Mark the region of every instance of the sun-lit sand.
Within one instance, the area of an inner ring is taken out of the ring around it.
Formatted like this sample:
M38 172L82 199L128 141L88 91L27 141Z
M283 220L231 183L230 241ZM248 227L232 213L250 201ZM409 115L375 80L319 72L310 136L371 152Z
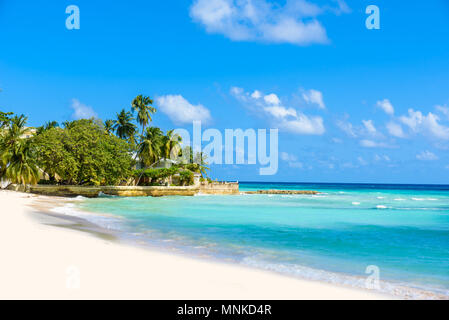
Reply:
M276 274L238 266L206 261L124 245L112 240L77 230L45 224L35 218L40 206L55 206L67 200L6 191L0 191L0 242L1 246L0 279L0 298L5 299L148 299L351 299L381 299L390 298L373 292L296 279Z

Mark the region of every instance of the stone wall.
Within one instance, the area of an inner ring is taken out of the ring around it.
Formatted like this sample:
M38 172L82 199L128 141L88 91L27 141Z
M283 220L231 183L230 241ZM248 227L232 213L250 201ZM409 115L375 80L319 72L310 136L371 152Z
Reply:
M149 187L135 186L100 186L96 187L78 186L59 186L37 185L29 187L29 192L37 194L55 196L71 197L82 196L91 198L95 198L102 194L109 195L127 197L139 197L152 196L156 197L161 196L172 196L176 195L181 196L192 196L199 192L198 187L177 187L153 186Z
M206 183L201 183L199 187L199 193L202 194L214 194L218 195L223 194L239 194L239 183L237 182L210 182L212 183L204 182Z
M7 189L18 191L51 196L72 197L81 196L91 198L95 198L102 194L109 195L127 197L140 197L151 196L155 197L164 196L193 196L198 193L222 195L233 194L239 194L239 188L238 183L217 183L202 184L199 186L148 186L64 186L42 185L32 185L28 186L10 185Z

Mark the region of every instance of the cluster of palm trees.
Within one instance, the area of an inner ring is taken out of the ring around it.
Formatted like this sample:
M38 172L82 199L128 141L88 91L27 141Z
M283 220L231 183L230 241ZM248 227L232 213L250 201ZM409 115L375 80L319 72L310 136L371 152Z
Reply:
M169 159L177 158L181 151L181 144L182 140L180 136L174 133L174 130L168 130L165 135L159 127L148 126L152 121L152 115L156 112L156 108L152 106L153 100L147 96L139 95L131 102L131 111L127 111L123 109L118 113L116 120L106 120L104 123L105 131L109 134L115 134L120 138L128 141L133 149L135 149L138 160L142 163L144 167L148 167L155 163L162 158ZM141 128L141 132L139 134L137 126L134 122L136 119ZM136 118L132 115L135 113L137 114Z
M121 110L115 120L105 120L104 125L105 134L114 135L129 142L130 150L135 154L134 158L146 169L162 159L178 159L181 155L188 160L179 165L186 169L204 174L209 169L202 154L194 156L191 148L187 147L182 151L181 146L182 138L171 129L164 134L160 128L148 125L152 122L152 115L156 112L156 108L152 106L153 100L147 96L139 95L131 102L131 111ZM39 182L40 171L32 145L33 139L27 138L41 134L45 131L59 126L58 122L52 121L38 128L32 128L26 127L27 116L22 115L18 116L11 113L0 112L0 180L5 179L12 183L25 185ZM74 122L67 121L63 123L64 128L69 129ZM142 127L139 133L137 124ZM136 118L133 117L136 112Z

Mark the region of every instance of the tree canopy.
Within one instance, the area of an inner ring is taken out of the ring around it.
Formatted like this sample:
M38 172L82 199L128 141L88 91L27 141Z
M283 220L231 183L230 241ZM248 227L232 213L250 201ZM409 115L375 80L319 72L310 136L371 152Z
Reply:
M134 163L130 151L129 145L124 141L112 135L105 135L103 125L97 121L91 120L78 120L72 122L63 129L57 127L49 129L34 138L34 143L36 150L37 159L40 166L50 176L50 180L55 179L57 175L62 183L69 184L94 185L116 185L130 177Z
M43 178L51 183L83 185L117 185L133 179L137 161L144 172L150 172L155 178L153 182L162 179L165 174L174 174L173 170L157 171L160 169L149 169L158 161L164 158L178 160L176 173L179 173L181 183L190 184L193 180L193 172L204 174L209 169L202 154L194 154L190 147L181 150L182 138L171 129L165 133L159 128L154 126L148 127L156 110L152 105L153 101L148 96L139 95L131 102L132 112L137 111L137 118L133 118L133 113L124 109L119 112L115 120L107 120L103 123L100 119L86 119L62 122L62 127L55 121L49 121L37 128L26 127L27 117L10 113L0 112L0 179L5 178L14 184L34 184ZM141 127L143 134L138 134L138 123Z

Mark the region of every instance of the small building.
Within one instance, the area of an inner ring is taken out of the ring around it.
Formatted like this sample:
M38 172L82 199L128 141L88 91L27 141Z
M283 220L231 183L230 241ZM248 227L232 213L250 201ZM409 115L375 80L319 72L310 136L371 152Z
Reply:
M150 166L153 168L157 168L158 169L165 168L167 169L173 166L178 164L178 162L174 160L162 158Z

